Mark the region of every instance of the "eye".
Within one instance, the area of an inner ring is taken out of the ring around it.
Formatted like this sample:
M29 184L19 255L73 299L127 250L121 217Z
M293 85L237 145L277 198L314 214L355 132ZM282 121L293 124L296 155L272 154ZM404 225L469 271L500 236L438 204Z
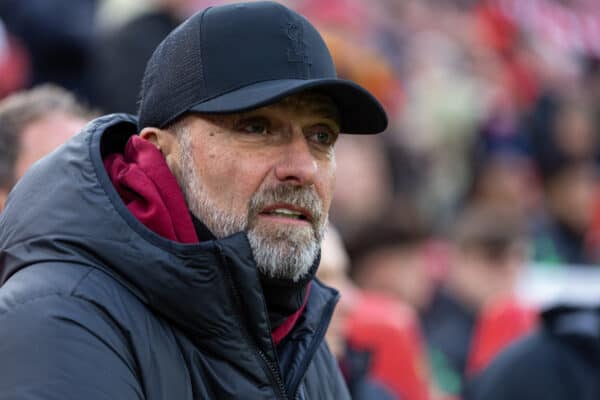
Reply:
M266 125L258 123L253 123L244 126L243 130L248 133L259 134L264 134L268 131Z
M254 119L245 120L241 121L238 125L238 130L244 133L250 134L261 135L265 135L269 132L270 128L268 121L261 118L256 118L258 119L252 118Z
M311 131L309 135L309 139L313 141L317 144L323 146L333 146L337 139L338 133L328 126L326 125L319 125L314 127Z

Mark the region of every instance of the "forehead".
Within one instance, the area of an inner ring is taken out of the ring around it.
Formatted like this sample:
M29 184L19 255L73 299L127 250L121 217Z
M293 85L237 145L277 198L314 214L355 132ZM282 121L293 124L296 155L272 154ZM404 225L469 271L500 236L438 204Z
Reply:
M284 98L278 102L273 104L271 107L279 107L300 112L313 113L320 116L327 116L339 122L339 111L335 103L331 97L321 93L308 91L289 96Z
M18 178L23 175L26 169L36 161L62 144L84 127L87 121L78 117L65 114L58 112L41 118L27 125L21 134L20 139L20 150L16 167L16 174Z
M43 152L49 151L66 141L84 127L87 121L79 117L57 112L42 117L28 124L24 129L21 135L21 151L27 151Z
M227 114L206 114L201 117L214 123L227 125L243 117L259 114L275 114L279 112L284 112L301 115L305 117L323 118L328 119L340 125L340 114L337 106L331 97L321 93L308 91L309 92L303 92L286 97L272 104L243 112Z

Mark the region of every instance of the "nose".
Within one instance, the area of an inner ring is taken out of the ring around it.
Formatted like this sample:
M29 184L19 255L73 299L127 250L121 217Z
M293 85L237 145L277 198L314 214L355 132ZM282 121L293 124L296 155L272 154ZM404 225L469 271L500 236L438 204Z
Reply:
M288 141L282 145L280 157L275 167L275 175L278 180L282 182L295 184L300 186L313 184L318 168L317 162L304 135L301 130L295 129L293 133Z

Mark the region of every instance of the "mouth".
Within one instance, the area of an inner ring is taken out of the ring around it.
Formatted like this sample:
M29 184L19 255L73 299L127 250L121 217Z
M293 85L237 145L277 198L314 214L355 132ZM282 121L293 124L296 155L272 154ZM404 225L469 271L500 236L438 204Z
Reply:
M290 220L290 221L294 221L312 223L313 217L311 213L307 210L303 208L288 204L278 204L267 207L260 212L259 215L267 217Z

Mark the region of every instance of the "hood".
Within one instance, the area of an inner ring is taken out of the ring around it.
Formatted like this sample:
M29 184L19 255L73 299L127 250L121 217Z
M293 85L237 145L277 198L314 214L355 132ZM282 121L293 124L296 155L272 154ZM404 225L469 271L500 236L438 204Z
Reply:
M14 188L0 217L0 285L17 271L33 264L58 262L75 263L91 267L110 275L135 294L142 302L198 340L206 339L231 348L244 341L242 329L232 329L232 322L244 325L259 347L269 356L274 358L267 313L261 290L260 280L246 235L241 232L224 239L192 244L180 243L163 238L146 227L131 214L112 184L103 164L106 155L122 149L130 137L136 133L136 119L130 115L114 114L94 120L78 135L33 166ZM308 315L319 316L321 308L330 306L337 298L335 291L314 285L307 307L307 318L302 318L303 329L316 331L322 320L309 321Z

